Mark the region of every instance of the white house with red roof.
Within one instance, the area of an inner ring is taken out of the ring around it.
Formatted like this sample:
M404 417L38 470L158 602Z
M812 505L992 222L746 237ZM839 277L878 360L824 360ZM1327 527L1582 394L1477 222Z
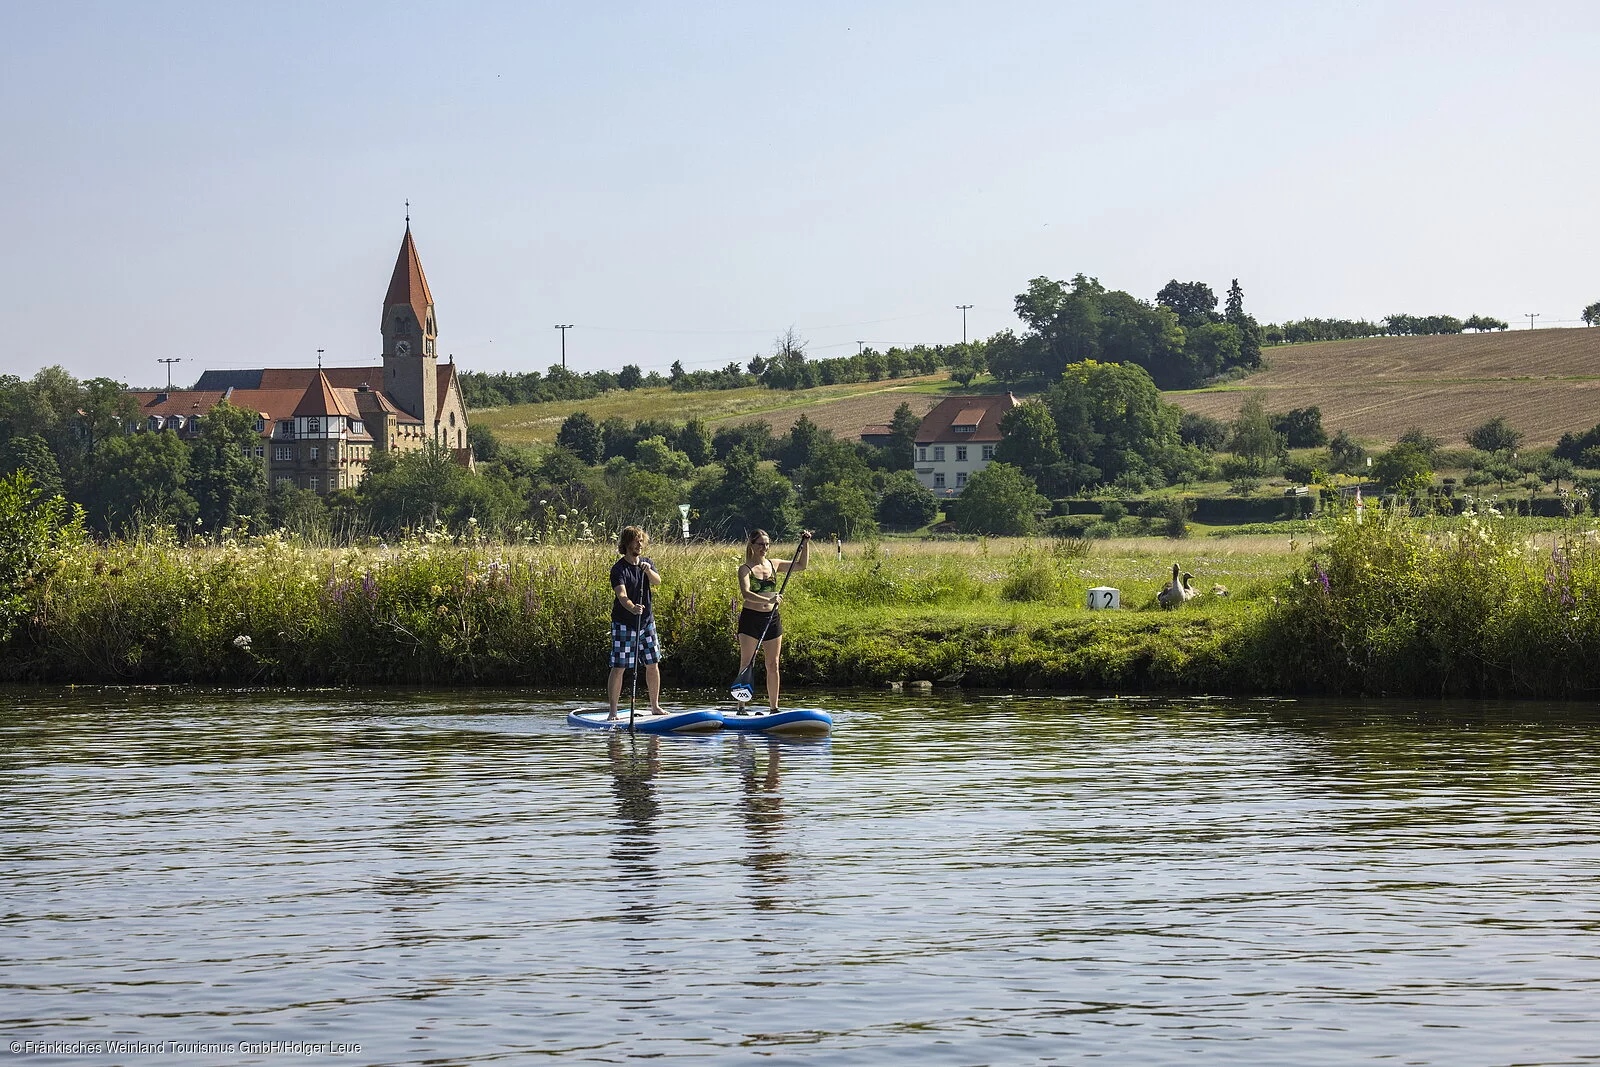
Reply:
M322 493L359 484L375 451L418 451L431 441L450 450L459 463L472 467L472 454L467 442L467 413L453 362L437 363L437 327L433 302L408 223L383 306L381 325L383 352L381 366L205 371L191 390L133 391L141 412L131 431L171 431L188 438L197 435L206 413L222 401L257 413L255 456L263 461L270 485L285 483Z
M1014 395L1008 392L1004 394L947 397L922 418L915 440L915 470L920 483L940 497L957 496L975 473L985 468L993 459L995 448L1003 438L999 423L1006 413L1020 403Z

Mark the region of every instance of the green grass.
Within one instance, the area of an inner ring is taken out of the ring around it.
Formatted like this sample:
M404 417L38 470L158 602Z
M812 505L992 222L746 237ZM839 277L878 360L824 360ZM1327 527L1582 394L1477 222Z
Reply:
M1322 692L1575 698L1600 692L1600 540L1593 521L1572 520L1554 532L1491 516L1415 520L1373 507L1361 525L1346 516L1315 542L1246 535L1224 541L1136 539L1090 542L999 540L873 543L838 559L824 550L790 585L785 606L785 671L792 681L836 685L943 679L986 688L1088 688L1222 692ZM605 575L615 556L607 544L515 545L429 541L389 547L315 548L276 535L247 543L186 547L160 538L75 551L44 581L26 585L27 613L0 649L0 680L125 683L592 685L604 678L610 601ZM666 578L655 599L671 685L719 686L738 668L731 613L740 548L734 545L663 546L652 553ZM1174 562L1193 574L1201 595L1172 612L1158 609L1154 598ZM1121 589L1123 611L1089 611L1084 593L1098 584Z

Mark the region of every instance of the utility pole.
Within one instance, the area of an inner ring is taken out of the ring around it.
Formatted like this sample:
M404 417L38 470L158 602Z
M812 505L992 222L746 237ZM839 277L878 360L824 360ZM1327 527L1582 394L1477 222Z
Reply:
M320 348L316 350L317 352L317 363L319 371L322 369L322 360L324 352L324 348Z
M962 312L963 334L963 345L967 344L967 318L966 311L974 306L970 304L955 305Z
M566 369L565 339L566 331L573 328L572 324L558 324L553 327L561 331L561 361L563 369Z
M170 358L158 358L157 363L167 364L167 390L171 392L171 365L181 361L181 357L172 357Z
M858 355L861 355L864 351L864 347L866 342L862 340L857 340L858 348Z
M1524 317L1528 317L1530 321L1530 330L1534 329L1534 319L1541 316L1542 313L1529 313Z

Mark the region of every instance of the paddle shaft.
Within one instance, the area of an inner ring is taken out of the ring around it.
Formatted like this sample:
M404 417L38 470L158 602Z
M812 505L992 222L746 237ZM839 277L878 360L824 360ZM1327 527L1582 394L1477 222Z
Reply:
M643 609L637 617L637 624L634 629L634 660L631 684L629 719L629 729L634 730L638 675L641 664L642 628L650 613L650 600L652 592L647 572L641 571L642 583L641 605Z

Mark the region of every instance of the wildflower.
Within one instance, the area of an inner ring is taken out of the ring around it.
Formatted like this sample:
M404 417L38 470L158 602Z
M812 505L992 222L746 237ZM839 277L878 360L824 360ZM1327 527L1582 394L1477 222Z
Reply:
M1325 593L1330 591L1330 584L1328 575L1319 564L1313 564L1316 576L1322 587Z
M252 639L249 635L239 634L231 642L234 647L241 650L249 650L252 645Z

